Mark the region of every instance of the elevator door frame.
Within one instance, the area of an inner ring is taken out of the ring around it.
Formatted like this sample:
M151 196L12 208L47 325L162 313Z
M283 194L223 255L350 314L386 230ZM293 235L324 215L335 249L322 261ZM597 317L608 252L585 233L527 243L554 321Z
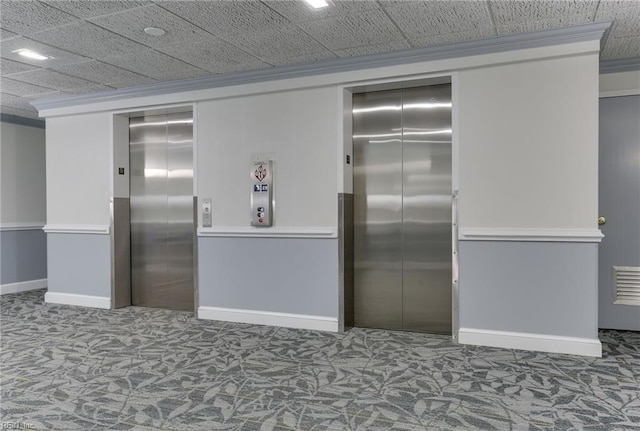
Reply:
M144 110L127 110L114 113L112 117L113 123L113 157L112 162L113 194L110 200L111 273L111 309L132 306L131 264L130 207L129 172L130 168L129 159L129 118L180 113L190 114L192 119L193 183L193 298L194 305L193 311L196 316L199 305L199 298L197 216L197 149L196 116L195 105L169 105L163 108ZM120 168L124 169L125 174L120 174Z
M353 125L351 116L353 95L359 93L443 84L450 84L452 105L451 117L452 131L451 144L452 170L451 174L452 188L452 280L451 338L454 342L458 342L458 333L460 328L459 315L459 259L458 255L459 239L458 209L459 205L459 148L458 75L457 71L452 73L415 75L405 79L398 77L348 83L337 87L341 96L340 103L342 114L339 118L339 129L342 134L342 150L339 154L339 168L338 172L340 189L338 193L353 196ZM353 220L341 218L339 229L340 242L339 281L339 327L342 332L352 326L353 318L353 237L345 237L344 233L353 232ZM352 213L353 207L340 209L341 213Z

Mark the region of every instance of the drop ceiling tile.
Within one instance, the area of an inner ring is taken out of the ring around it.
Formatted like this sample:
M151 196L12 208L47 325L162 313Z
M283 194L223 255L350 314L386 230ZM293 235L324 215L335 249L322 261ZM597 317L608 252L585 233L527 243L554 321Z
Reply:
M397 51L411 48L411 44L404 40L397 41L383 44L370 45L340 50L335 50L334 53L340 57L351 57L368 55L386 52Z
M109 14L150 4L148 1L140 1L128 0L124 1L112 0L105 1L85 0L75 1L77 0L52 0L43 2L74 16L84 18L90 18Z
M585 23L584 18L576 15L571 15L567 16L561 16L549 19L535 21L515 23L496 27L498 36L533 32L538 31L553 29L561 27L583 24Z
M14 37L18 37L19 36L18 34L7 30L2 28L0 28L0 40L3 41Z
M138 53L111 57L102 59L103 62L147 76L160 81L166 81L199 77L209 75L206 71L198 68L162 53L150 49Z
M560 0L551 1L543 0L538 1L502 0L489 0L492 10L496 26L507 26L517 23L523 23L553 19L562 16L578 16L585 22L592 20L598 4L598 0L572 0L574 1Z
M283 58L324 52L328 50L315 40L297 27L292 25L288 25L275 29L269 29L248 33L235 35L230 41L238 47L268 62L271 57Z
M497 36L494 28L482 28L480 29L453 33L449 33L434 35L424 38L411 39L411 43L416 47L422 47L443 45L472 40L488 38Z
M135 85L152 82L154 81L150 78L97 60L93 60L88 62L71 65L65 65L52 68L54 70L72 76L106 85L119 87Z
M298 0L268 0L263 2L269 7L292 22L297 23L343 15L357 13L373 9L380 9L376 2L368 0L346 0L332 1L329 7L314 9L305 2Z
M411 39L424 37L437 34L454 33L492 27L489 10L485 2L451 1L426 1L424 2L410 2L386 8L390 16L406 36Z
M88 94L93 93L109 91L113 90L115 88L108 86L96 84L92 85L87 87L81 88L73 88L61 91L62 93L70 95Z
M380 44L404 39L402 35L388 17L380 10L372 10L361 13L306 22L299 25L303 30L331 50L347 49L359 46Z
M47 69L40 69L34 71L26 72L12 76L12 79L23 82L43 86L57 90L66 91L73 89L82 89L94 87L96 83Z
M29 103L28 100L22 97L17 96L6 93L0 93L0 105L19 109L28 110L34 109Z
M90 60L89 58L36 41L23 37L19 37L4 41L0 45L1 57L40 67L51 67L63 64L71 64ZM53 57L45 61L30 59L23 57L11 51L24 48L32 50L47 56Z
M90 20L92 23L150 47L161 47L174 44L195 43L201 41L208 41L212 42L216 39L209 33L170 12L155 5L145 7L114 14ZM167 31L164 35L157 37L149 35L144 32L145 27L156 27Z
M20 62L15 61L3 58L0 58L0 75L4 76L28 71L38 69L38 67Z
M187 20L205 30L217 36L222 36L234 34L251 32L268 28L275 28L289 23L287 20L261 2L255 1L168 1L157 3L163 8Z
M12 115L21 117L28 118L38 119L38 113L36 109L32 107L28 110L21 109L10 107L3 104L0 108L0 112L4 114Z
M637 0L600 0L598 7L598 12L612 9L630 7L637 4Z
M65 50L93 58L98 58L117 55L123 55L141 51L147 48L137 43L88 22L79 22L73 24L41 32L31 37L41 42L55 46Z
M601 60L611 60L640 57L640 36L633 36L625 38L608 38L601 54Z
M37 32L77 21L77 18L43 3L36 1L2 1L2 12L0 16L0 27L7 30L23 35L30 35Z
M4 78L0 81L1 87L2 85L1 92L17 96L33 96L52 92L54 89L53 88L36 85L8 78Z
M252 70L269 67L270 65L265 63L258 58L224 41L217 41L213 43L201 43L170 46L160 49L165 53L175 58L215 74L226 73L243 70Z
M640 35L640 2L636 2L630 7L626 7L617 9L599 10L596 15L595 22L614 21L609 37L618 38L634 36Z
M304 64L312 63L333 58L337 56L329 51L325 51L323 52L317 53L298 56L288 57L270 57L269 62L274 65L277 66Z

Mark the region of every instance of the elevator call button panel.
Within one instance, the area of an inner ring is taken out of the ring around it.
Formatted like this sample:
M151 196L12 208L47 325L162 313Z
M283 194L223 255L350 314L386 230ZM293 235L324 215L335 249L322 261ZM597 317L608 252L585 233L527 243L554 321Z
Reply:
M263 161L255 161L251 163L251 170L250 175L252 187L251 196L251 226L267 227L272 226L273 222L273 164L272 160L265 160Z

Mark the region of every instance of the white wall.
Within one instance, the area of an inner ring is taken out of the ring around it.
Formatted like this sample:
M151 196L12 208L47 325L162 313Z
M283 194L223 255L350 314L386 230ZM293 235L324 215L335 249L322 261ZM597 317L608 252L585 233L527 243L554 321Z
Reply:
M579 56L503 65L459 72L460 202L460 228L541 229L597 229L597 203L598 57L596 53Z
M65 225L71 226L84 225L96 225L105 226L110 223L109 201L112 188L112 129L111 114L99 113L47 119L46 133L47 145L47 222L48 226Z
M252 153L272 153L274 161L274 197L276 204L274 215L274 227L322 227L335 228L337 224L337 192L338 182L336 158L341 141L338 133L337 92L336 88L316 88L200 102L197 106L197 168L198 194L200 198L212 198L213 205L212 218L214 227L248 227L250 219L250 159Z
M9 226L29 224L36 225L44 225L46 220L45 140L45 133L44 129L1 122L0 127L0 162L1 166L0 185L0 226Z

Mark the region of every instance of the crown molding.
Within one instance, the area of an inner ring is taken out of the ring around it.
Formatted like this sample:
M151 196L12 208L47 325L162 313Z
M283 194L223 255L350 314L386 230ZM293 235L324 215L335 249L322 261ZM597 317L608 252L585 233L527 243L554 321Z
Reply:
M601 61L600 64L600 74L618 73L623 72L636 71L640 70L640 57L636 57L634 58L630 58L617 60Z
M0 122L38 128L45 129L45 121L43 120L36 119L18 116L4 113L0 113Z
M30 103L39 111L87 104L121 100L138 97L154 96L271 81L400 65L473 56L590 41L600 41L601 49L611 26L611 22L602 22L528 33L494 37L443 45L418 48L386 53L346 58L330 59L307 64L300 64L253 71L157 83L83 95L59 97L35 100Z

